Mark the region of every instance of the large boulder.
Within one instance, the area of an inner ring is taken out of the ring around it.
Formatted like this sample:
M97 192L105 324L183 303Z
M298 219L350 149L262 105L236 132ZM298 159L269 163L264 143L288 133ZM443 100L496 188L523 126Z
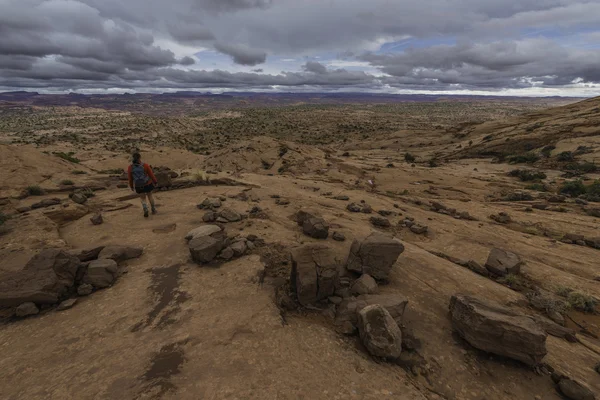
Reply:
M59 249L46 249L34 256L25 266L22 270L6 272L0 275L0 307L15 307L23 303L32 302L38 304L52 304L57 303L68 294L69 289L73 286L80 263L78 258Z
M18 317L24 317L32 315L35 315L39 313L39 310L34 302L28 302L22 304L17 307L15 311L15 315Z
M101 259L97 260L91 261L83 278L83 283L91 285L96 288L105 288L110 286L115 281L118 269L117 262L111 259Z
M357 317L357 313L365 307L369 305L377 304L382 306L387 310L398 325L402 325L402 320L408 301L406 298L394 295L362 295L355 298L349 298L342 301L337 309L335 320L335 324L338 331L345 334L352 334L356 331L358 322Z
M219 212L217 216L223 218L229 222L236 222L242 220L241 215L237 212L229 208L225 208Z
M378 286L375 280L368 274L364 274L352 284L351 290L352 294L357 295L373 294L378 292Z
M105 247L98 255L98 259L108 259L113 260L118 263L131 259L140 257L143 252L143 248L135 246L110 245Z
M204 263L208 263L215 259L215 258L224 247L224 241L222 237L215 237L206 235L208 236L200 236L193 239L189 242L189 248L192 259L197 263L201 264Z
M309 244L292 250L292 269L291 276L292 288L296 293L299 303L304 306L308 306L313 305L333 295L338 281L340 263L336 258L334 251L324 245L318 244Z
M534 367L539 364L546 354L546 332L529 317L515 313L509 309L464 295L454 295L451 299L449 306L453 329L470 344L474 347L484 351L514 359Z
M485 265L486 269L495 275L502 276L509 274L519 274L522 263L522 261L518 255L509 251L497 248L493 248L489 254L488 258Z
M363 274L369 274L374 278L380 280L384 280L388 279L391 269L398 257L404 250L403 244L398 240L389 235L375 232L371 234L363 240L354 240L348 257L346 266L348 270L354 271Z
M214 225L203 225L188 232L188 234L184 238L189 241L196 238L214 235L220 233L222 230L220 226Z
M578 382L564 376L558 383L557 387L561 394L563 394L567 398L571 400L595 400L596 398L593 392L589 389Z
M374 304L365 307L358 312L358 327L361 340L367 349L373 356L385 358L398 358L402 351L402 334L398 325L387 310L382 305Z

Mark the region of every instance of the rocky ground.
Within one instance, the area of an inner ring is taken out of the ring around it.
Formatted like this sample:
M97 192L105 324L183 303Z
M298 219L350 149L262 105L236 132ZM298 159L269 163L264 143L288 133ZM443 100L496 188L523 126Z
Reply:
M143 219L139 202L124 185L122 173L128 156L90 143L84 152L68 141L45 145L0 144L2 175L0 183L0 301L1 391L7 399L89 398L240 399L347 399L594 399L600 392L600 270L600 202L596 191L600 101L594 100L490 123L414 133L406 129L370 140L351 140L321 147L267 136L248 137L203 156L170 146L142 147L143 158L158 171L161 188L156 194L158 214Z

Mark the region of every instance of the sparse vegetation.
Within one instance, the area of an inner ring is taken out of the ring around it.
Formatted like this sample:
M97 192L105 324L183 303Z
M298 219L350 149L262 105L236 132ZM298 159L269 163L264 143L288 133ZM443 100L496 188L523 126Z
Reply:
M564 151L566 152L562 152L557 155L556 160L562 162L566 162L573 161L575 158L572 152L568 151Z
M109 169L97 171L101 174L105 174L112 175L122 174L124 171L123 169L117 168L115 169Z
M40 196L44 194L44 192L42 188L39 186L36 185L32 186L28 186L26 189L27 194L31 196Z
M74 185L74 182L71 180L63 180L59 183L62 185L68 186L73 185Z
M73 163L80 163L80 161L78 158L74 157L75 152L70 152L66 153L62 152L53 152L54 155L60 158L70 162Z
M542 192L546 192L550 191L549 187L546 185L542 183L534 183L529 185L528 186L527 184L526 189L536 191Z
M0 211L0 226L4 224L10 217L6 214Z
M73 170L71 173L74 175L80 175L87 174L87 172L80 170Z
M531 170L517 169L510 171L508 175L512 177L518 177L521 181L525 182L532 181L539 181L547 177L545 173Z
M551 156L552 151L556 149L556 146L552 145L549 145L542 148L541 153L544 157L548 158L552 157Z
M584 312L592 313L595 312L597 301L594 297L588 294L583 293L576 291L571 291L567 296L567 301L570 306L575 309Z
M407 163L414 163L416 161L416 157L413 155L407 152L406 154L405 152L404 158Z
M568 171L571 171L578 174L593 173L597 172L599 168L596 164L589 162L583 162L581 163L575 162L573 163L565 164L564 169Z
M439 162L435 159L431 159L428 161L428 165L430 168L434 168L439 167Z
M537 154L529 152L530 153L526 153L519 155L515 155L508 158L510 164L516 164L523 163L532 164L538 161L539 160L539 156Z
M510 287L515 287L522 286L523 282L522 278L518 275L514 274L507 274L507 275L498 279L497 281Z
M559 193L569 195L573 197L577 197L581 195L586 193L586 188L581 180L577 180L573 181L567 181L563 183L559 190Z

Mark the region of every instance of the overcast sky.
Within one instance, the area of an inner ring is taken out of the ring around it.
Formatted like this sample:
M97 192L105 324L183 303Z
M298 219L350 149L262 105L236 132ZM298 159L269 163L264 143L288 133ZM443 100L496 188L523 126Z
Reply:
M600 95L600 0L177 0L0 0L0 91L15 90L100 92L193 90L332 91L367 91L393 93L448 92L452 93L587 96Z

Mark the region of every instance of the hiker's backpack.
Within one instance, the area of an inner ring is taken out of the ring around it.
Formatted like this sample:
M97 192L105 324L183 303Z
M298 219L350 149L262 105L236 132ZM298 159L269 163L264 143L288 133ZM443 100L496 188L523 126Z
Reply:
M132 175L134 186L137 188L144 187L147 183L149 178L145 171L144 166L142 163L138 164L134 163L133 165L132 163Z

